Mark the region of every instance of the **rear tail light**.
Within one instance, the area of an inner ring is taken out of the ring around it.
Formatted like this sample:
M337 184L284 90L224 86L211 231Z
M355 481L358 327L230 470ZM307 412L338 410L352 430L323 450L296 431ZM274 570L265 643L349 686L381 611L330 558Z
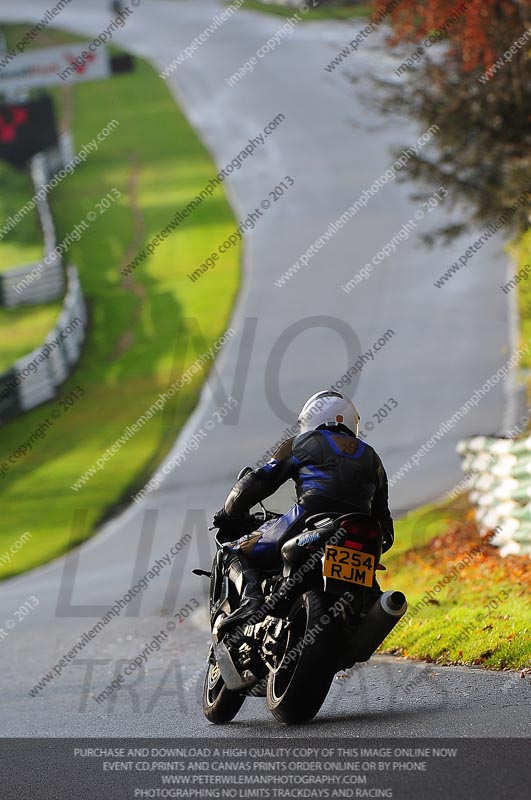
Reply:
M355 542L348 539L344 541L343 546L347 548L361 550L363 549L363 545L359 542Z

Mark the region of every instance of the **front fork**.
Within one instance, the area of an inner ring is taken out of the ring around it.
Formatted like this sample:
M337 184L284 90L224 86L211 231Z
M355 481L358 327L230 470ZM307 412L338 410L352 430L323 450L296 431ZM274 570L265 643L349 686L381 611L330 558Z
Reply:
M223 558L222 549L218 548L214 557L211 574L209 593L209 605L211 617L214 608L217 604L221 595L223 580Z
M243 578L241 566L236 558L227 568L225 561L225 554L222 548L218 548L212 566L209 597L210 609L210 617L211 627L213 627L215 619L218 614L220 609L225 603L229 604L231 587L232 583L239 595L241 594L243 585ZM230 606L226 613L230 613Z

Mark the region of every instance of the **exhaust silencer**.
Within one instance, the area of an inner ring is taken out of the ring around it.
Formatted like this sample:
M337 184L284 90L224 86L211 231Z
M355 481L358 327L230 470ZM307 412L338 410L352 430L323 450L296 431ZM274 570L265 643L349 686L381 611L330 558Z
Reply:
M373 605L354 634L354 644L349 653L349 659L353 662L363 662L369 659L407 611L407 601L403 592L390 590L385 592Z

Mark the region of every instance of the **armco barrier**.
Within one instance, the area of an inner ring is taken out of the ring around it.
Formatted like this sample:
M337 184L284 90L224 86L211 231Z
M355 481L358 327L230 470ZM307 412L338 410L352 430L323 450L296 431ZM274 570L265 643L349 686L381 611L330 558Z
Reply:
M0 306L32 305L56 299L64 294L66 276L66 291L61 312L54 327L39 347L16 362L11 369L0 375L0 425L53 398L78 361L86 333L87 320L86 309L77 269L72 266L65 271L63 264L56 251L57 244L54 224L45 189L50 180L72 157L73 146L70 133L61 135L58 147L37 155L32 159L30 169L44 241L44 258L48 257L48 264L37 264L15 268L0 276Z
M50 301L58 298L64 293L65 283L65 271L61 260L56 251L57 243L55 229L47 196L43 191L51 178L64 164L66 152L69 146L69 138L63 137L59 148L35 155L31 162L30 170L35 197L40 191L36 206L44 238L43 261L14 268L0 275L0 306L13 307L23 305L31 305Z
M31 353L18 360L12 368L0 376L0 425L28 410L53 398L57 393L58 388L66 379L78 361L85 337L87 320L86 309L77 269L71 266L67 271L68 279L67 290L62 309L56 324L46 337L43 343Z
M499 547L502 555L531 555L531 437L523 439L500 439L492 437L479 436L460 441L457 448L462 458L462 467L467 476L467 488L470 492L470 500L475 508L475 516L481 533L499 529L492 543Z

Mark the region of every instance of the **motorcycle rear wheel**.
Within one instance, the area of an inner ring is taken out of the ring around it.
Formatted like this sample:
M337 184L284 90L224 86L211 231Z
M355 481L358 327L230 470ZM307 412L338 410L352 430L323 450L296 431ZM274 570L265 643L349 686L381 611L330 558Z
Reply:
M299 724L309 721L318 713L329 691L335 672L336 663L334 642L332 636L332 625L322 623L327 620L325 606L321 597L314 591L307 591L297 598L291 608L288 616L289 626L283 653L275 669L270 671L267 688L267 705L274 717L285 724ZM306 636L308 640L301 646Z

